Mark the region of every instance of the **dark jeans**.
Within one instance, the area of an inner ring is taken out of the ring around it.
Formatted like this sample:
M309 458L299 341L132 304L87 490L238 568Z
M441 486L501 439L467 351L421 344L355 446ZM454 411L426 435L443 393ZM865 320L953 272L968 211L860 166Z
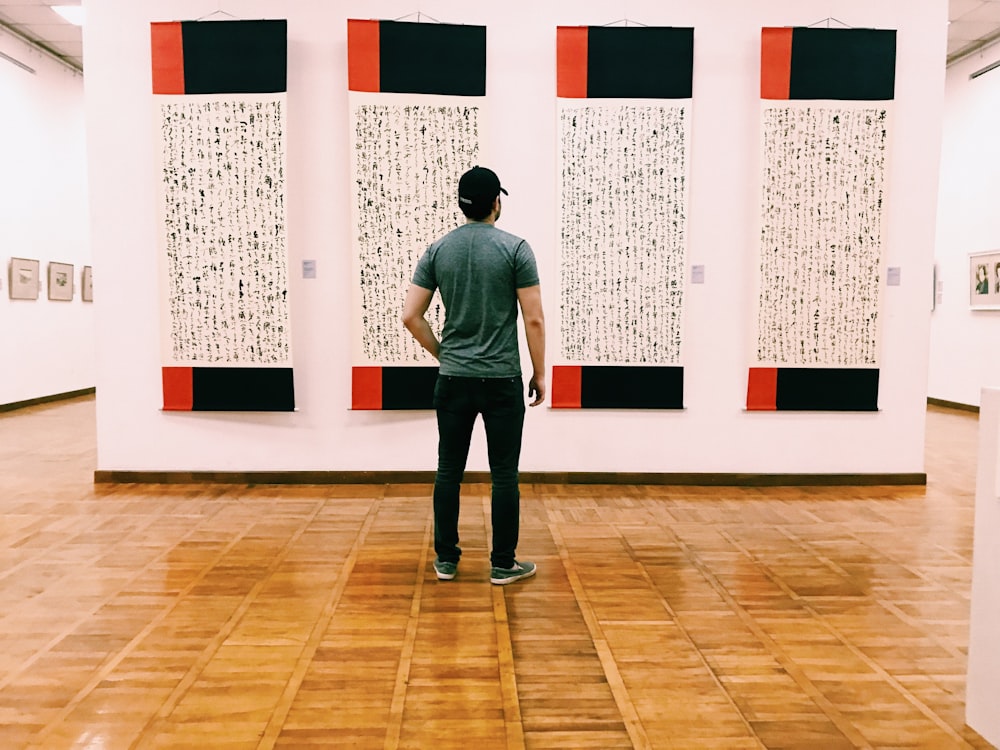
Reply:
M478 414L483 414L492 484L492 541L491 566L512 568L519 534L519 501L518 468L525 409L521 378L475 378L438 375L434 396L439 435L438 464L433 497L435 525L435 550L439 559L457 563L460 557L458 529L460 490L468 455L473 427Z

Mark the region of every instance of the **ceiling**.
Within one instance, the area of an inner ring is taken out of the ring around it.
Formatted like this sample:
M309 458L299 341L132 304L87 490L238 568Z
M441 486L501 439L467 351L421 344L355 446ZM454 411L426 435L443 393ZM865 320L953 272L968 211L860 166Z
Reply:
M69 23L51 9L50 5L81 5L81 0L0 0L0 28L13 33L42 48L76 70L83 70L82 32L80 28Z
M4 30L24 38L55 56L71 67L83 71L82 29L66 22L49 7L54 4L80 5L83 0L0 0L0 34ZM954 62L1000 39L1000 0L949 0L949 21L947 55L946 63Z
M1000 40L1000 0L949 0L947 63L953 62Z

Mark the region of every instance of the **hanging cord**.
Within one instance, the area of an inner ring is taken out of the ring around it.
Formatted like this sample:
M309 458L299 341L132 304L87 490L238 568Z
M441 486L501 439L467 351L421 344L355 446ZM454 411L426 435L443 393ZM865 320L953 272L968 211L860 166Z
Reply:
M624 24L624 27L628 27L630 23L636 26L644 27L648 27L648 24L644 24L640 22L632 20L628 18L624 18L616 21L601 25L604 27L609 27L614 26L618 24Z
M836 23L845 28L849 29L853 27L835 18L831 17L826 18L808 25L809 28L821 25L822 24L826 24L826 28L831 28L831 22Z
M238 16L223 10L220 8L194 20L198 21L203 21L217 15L221 15L237 20L241 20Z
M440 24L442 22L424 13L417 11L417 12L408 14L392 20L397 21L402 21L411 18L415 16L417 23L422 23L421 18L423 17L434 23Z

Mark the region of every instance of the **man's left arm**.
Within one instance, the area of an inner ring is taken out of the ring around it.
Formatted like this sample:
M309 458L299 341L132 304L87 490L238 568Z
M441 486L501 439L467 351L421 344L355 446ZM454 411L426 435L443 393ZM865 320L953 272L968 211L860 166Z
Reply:
M440 344L425 316L433 296L433 291L415 284L411 283L405 299L401 319L402 323L422 347L428 351L434 357L438 359Z

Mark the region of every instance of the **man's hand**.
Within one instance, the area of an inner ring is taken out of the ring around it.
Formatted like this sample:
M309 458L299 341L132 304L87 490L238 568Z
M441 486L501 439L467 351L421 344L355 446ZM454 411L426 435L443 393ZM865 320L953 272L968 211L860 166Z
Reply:
M534 401L530 402L529 406L533 407L539 405L545 400L546 392L546 385L544 375L534 374L529 381L528 392L529 399L534 397Z
M545 371L545 338L544 315L542 309L540 286L536 285L518 289L517 294L525 329L526 336L533 372L532 376L529 382L528 393L529 398L535 397L529 406L537 406L544 401L546 394Z

